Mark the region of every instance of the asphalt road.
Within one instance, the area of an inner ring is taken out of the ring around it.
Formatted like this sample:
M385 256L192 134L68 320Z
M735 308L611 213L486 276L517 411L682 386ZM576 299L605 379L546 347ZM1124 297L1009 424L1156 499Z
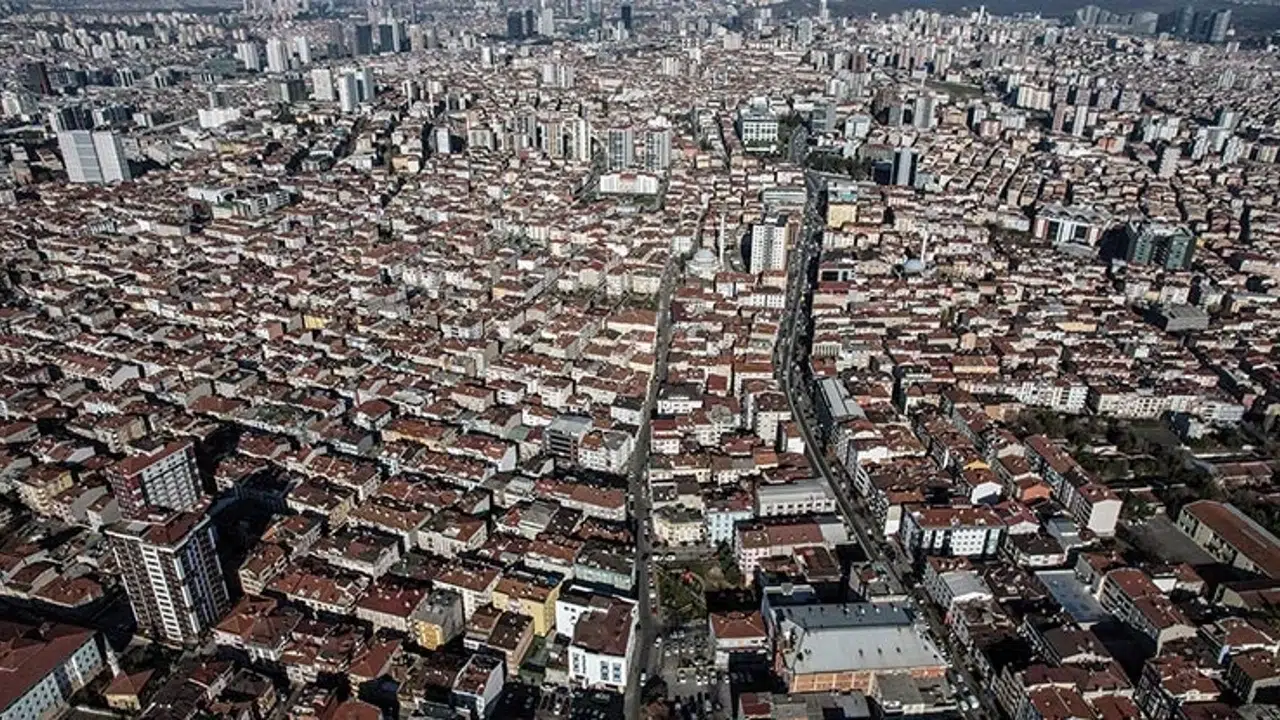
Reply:
M812 297L811 268L820 256L820 232L824 222L818 213L818 194L824 190L824 183L813 173L806 173L806 183L809 194L801 240L791 259L792 268L788 298L789 317L784 323L785 340L783 344L782 384L794 419L803 437L810 463L829 484L836 498L842 517L870 559L883 565L894 587L905 589L915 599L919 617L927 623L934 637L951 645L951 634L931 607L931 601L916 583L904 582L894 560L882 550L882 541L873 541L866 532L874 523L857 511L849 497L847 479L843 471L833 472L817 439L812 406L806 376L800 363L808 361L807 348L802 344L809 339L799 331L807 327ZM949 651L955 661L953 665L982 704L982 709L992 717L1000 717L991 699L966 666L963 655L957 654L958 648L952 646ZM964 713L970 717L980 717L982 713Z
M638 613L636 655L630 666L625 697L625 717L629 720L638 719L640 711L640 674L642 670L651 675L657 655L651 651L657 634L655 619L649 597L651 541L647 534L650 506L646 476L651 436L651 421L657 393L666 376L667 353L671 340L670 304L677 260L673 256L666 269L659 293L657 352L655 367L641 415L642 421L634 449L629 476L629 493L632 499L636 533L635 583Z

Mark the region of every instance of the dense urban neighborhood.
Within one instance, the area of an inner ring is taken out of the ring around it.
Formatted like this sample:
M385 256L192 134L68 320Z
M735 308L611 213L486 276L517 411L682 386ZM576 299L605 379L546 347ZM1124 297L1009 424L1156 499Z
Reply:
M0 719L685 720L1278 720L1280 689L1280 58L1267 28L1235 23L1228 4L1159 12L1082 7L1062 17L910 9L864 16L816 3L382 0L246 0L234 9L114 0L103 6L0 5L0 607Z

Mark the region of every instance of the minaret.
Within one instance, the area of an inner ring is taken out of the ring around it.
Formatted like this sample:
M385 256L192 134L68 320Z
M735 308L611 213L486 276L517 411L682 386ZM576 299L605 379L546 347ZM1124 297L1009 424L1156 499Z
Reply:
M928 237L926 234L922 239L921 243L920 254L920 259L921 263L927 266L927 259Z
M719 226L717 240L717 253L718 259L722 268L724 267L725 239L726 234L725 223L725 219L723 213L719 217Z

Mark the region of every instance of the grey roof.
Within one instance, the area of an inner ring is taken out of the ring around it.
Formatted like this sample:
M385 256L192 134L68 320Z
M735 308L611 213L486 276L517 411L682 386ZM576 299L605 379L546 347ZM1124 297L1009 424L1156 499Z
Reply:
M1039 571L1036 576L1065 611L1079 624L1086 627L1108 619L1110 615L1089 592L1087 588L1081 583L1072 570Z
M961 570L943 573L940 577L941 581L946 585L953 598L963 598L973 595L991 597L992 593L978 573L972 570Z
M906 608L895 603L830 603L808 605L784 606L777 609L780 621L787 621L806 631L840 628L895 626L912 624L912 616Z
M823 378L818 384L823 393L824 399L832 418L836 422L850 418L866 418L865 413L849 394L842 381L837 378Z
M796 675L817 673L874 671L889 672L924 667L938 667L947 665L933 644L921 635L913 624L876 624L821 626L803 629L784 621L781 628L784 638L789 639L789 647L784 652L786 666Z
M802 500L811 495L821 495L828 499L834 499L834 494L829 485L824 479L816 477L786 483L762 484L757 487L757 500L760 505L769 502L784 502L789 499Z

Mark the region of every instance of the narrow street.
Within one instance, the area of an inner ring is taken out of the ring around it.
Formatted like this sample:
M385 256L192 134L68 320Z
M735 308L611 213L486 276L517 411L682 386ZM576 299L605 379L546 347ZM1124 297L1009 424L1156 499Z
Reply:
M632 720L639 717L641 705L641 672L647 677L652 674L653 658L650 651L657 636L657 626L649 594L651 541L647 534L649 505L646 475L651 437L651 421L657 393L666 376L667 353L671 338L670 301L677 272L676 266L678 261L673 258L667 266L659 292L658 327L655 368L641 413L642 423L633 452L628 484L635 524L635 590L637 594L637 631L635 661L630 665L627 687L635 690L625 693L625 718Z
M904 581L894 559L882 551L883 541L874 541L866 530L875 526L872 520L859 513L849 498L850 486L843 471L833 471L818 438L807 373L808 354L800 331L808 325L813 286L813 264L819 261L821 253L821 231L824 221L819 212L819 193L825 191L825 183L813 173L806 173L806 180L809 196L801 238L793 256L787 307L790 313L784 327L786 334L783 356L782 382L792 415L801 431L810 463L831 487L846 526L851 529L869 559L882 565L888 574L892 586L908 593L915 601L917 617L925 621L935 639L950 646L950 632L930 606L931 601L919 588L917 583ZM953 661L952 665L982 704L982 712L965 713L966 717L1000 716L987 692L969 670L956 648L947 647Z

